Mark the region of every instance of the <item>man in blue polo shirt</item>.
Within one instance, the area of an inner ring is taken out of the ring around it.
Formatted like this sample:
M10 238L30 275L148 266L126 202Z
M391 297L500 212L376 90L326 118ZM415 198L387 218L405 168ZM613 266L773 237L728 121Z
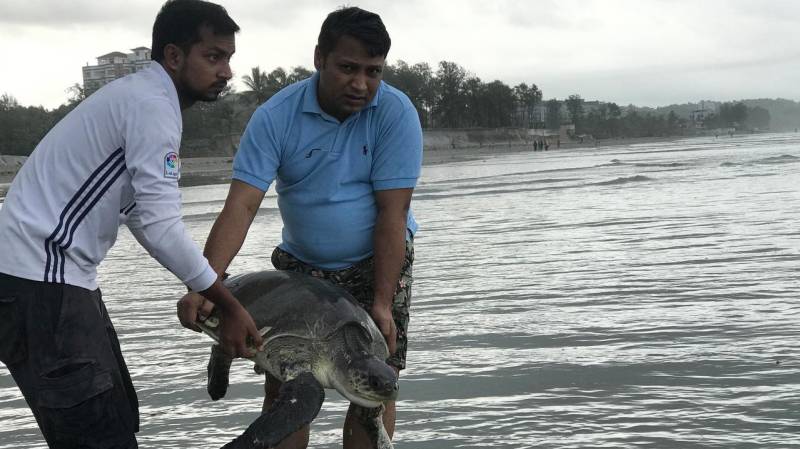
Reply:
M410 209L411 194L421 172L422 136L418 113L406 95L380 80L391 40L379 16L352 6L332 12L323 23L314 57L317 72L310 78L283 89L256 110L247 126L234 162L233 180L222 212L213 226L204 253L217 273L223 273L238 252L267 189L274 180L283 224L282 240L271 256L276 269L299 271L321 277L347 288L370 314L386 339L391 355L389 362L399 371L405 367L406 338L413 257L413 236L418 228ZM366 434L356 416L364 411L351 403L344 429L344 447L365 447ZM182 320L190 325L198 313L205 314L197 300L186 299ZM306 447L308 440L308 426L283 442L280 447ZM277 397L279 382L267 374L265 409ZM395 405L389 402L384 413L384 424L390 436L394 431Z

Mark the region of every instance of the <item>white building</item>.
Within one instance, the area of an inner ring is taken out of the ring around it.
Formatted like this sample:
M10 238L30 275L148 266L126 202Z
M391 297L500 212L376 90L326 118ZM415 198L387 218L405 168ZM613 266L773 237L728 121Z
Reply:
M151 57L151 49L144 47L139 47L131 50L131 53L113 52L97 57L97 65L90 66L88 64L82 68L83 76L83 84L85 95L89 95L104 85L116 79L135 72L147 67L150 63Z

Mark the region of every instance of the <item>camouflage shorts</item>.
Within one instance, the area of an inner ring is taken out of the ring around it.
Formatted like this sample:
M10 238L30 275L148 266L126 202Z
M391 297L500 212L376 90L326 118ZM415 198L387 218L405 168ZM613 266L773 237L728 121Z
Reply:
M325 279L343 288L353 295L362 307L369 312L372 306L374 298L374 261L372 257L364 260L350 267L341 270L329 271L317 269L299 260L291 254L281 249L276 247L272 255L272 263L276 269L298 272ZM405 258L393 300L392 313L397 330L396 351L386 362L400 370L404 369L406 364L407 340L412 280L412 268L414 257L413 241L406 241Z

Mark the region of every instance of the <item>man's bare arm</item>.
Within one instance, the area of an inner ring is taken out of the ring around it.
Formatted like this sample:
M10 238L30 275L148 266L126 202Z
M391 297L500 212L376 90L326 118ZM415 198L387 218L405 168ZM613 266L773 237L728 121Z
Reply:
M233 180L230 187L223 209L213 225L206 243L204 253L212 268L221 276L225 271L242 246L250 226L257 212L265 193L258 189L240 181ZM200 294L192 292L183 297L178 303L178 317L183 326L193 330L199 331L195 324L197 320L208 316L215 304L204 300Z
M378 213L374 233L374 286L374 300L371 315L386 339L391 354L396 350L396 330L391 313L393 299L399 280L405 256L405 245L407 220L413 189L392 189L392 190L375 191Z
M242 246L248 231L264 197L264 192L246 183L233 179L223 208L212 227L205 245L204 254L215 271L221 275L227 268Z

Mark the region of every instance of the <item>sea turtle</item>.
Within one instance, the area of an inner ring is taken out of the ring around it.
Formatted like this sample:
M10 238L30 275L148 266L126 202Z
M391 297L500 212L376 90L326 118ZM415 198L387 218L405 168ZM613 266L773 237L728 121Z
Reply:
M229 278L225 284L250 314L261 332L265 343L251 360L256 364L256 371L267 372L283 382L277 401L226 448L270 448L315 418L324 400L324 388L333 388L350 401L375 412L362 414L362 423L371 435L375 447L381 449L392 448L379 412L383 403L397 398L398 380L395 370L385 362L389 355L385 340L368 314L347 291L327 281L303 274L283 271L260 271ZM214 344L208 367L208 392L215 401L226 393L231 359ZM218 339L219 317L214 313L198 325L214 339Z

